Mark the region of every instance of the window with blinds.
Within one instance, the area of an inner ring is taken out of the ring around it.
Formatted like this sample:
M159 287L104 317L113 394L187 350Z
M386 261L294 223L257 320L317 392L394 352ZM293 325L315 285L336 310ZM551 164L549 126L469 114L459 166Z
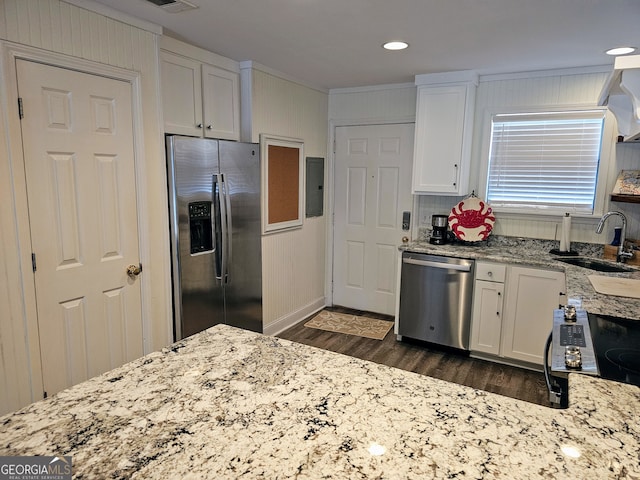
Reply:
M497 114L492 117L492 123L487 184L487 200L495 208L522 212L555 214L569 212L576 214L592 214L594 209L604 118L604 111L600 110L507 114Z

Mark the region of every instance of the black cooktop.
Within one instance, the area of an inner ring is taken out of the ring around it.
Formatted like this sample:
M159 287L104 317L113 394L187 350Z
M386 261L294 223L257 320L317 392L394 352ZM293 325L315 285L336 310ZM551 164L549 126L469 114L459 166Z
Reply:
M589 314L589 325L599 370L600 376L607 379L640 386L640 321L628 320L612 317Z

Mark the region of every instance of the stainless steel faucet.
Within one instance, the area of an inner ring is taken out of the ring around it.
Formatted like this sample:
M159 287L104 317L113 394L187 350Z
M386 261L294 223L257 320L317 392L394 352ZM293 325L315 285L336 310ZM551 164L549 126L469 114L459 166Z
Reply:
M606 220L608 218L611 216L616 215L620 216L622 220L622 228L621 233L620 244L618 247L617 258L617 262L623 262L627 259L633 257L633 251L625 252L624 246L626 235L627 220L624 214L620 212L616 211L611 211L604 214L600 220L596 228L596 233L598 234L602 233L603 227Z

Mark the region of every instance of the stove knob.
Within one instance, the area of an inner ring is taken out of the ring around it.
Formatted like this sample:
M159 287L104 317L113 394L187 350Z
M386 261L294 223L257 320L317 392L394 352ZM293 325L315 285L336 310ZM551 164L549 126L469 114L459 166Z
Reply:
M577 369L581 368L582 363L580 347L572 345L565 346L565 364L567 368Z
M573 305L565 305L564 308L564 317L566 322L575 322L576 320L576 307Z

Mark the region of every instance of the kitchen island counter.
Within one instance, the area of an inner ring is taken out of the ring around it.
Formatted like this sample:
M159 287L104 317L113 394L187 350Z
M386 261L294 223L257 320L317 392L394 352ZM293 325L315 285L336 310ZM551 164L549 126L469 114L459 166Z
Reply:
M476 245L454 243L442 245L433 245L427 242L417 242L400 246L400 249L414 252L511 264L528 265L534 267L564 271L566 278L567 298L590 313L634 320L640 320L640 299L607 295L596 292L588 279L588 275L599 275L624 278L640 279L640 267L629 267L630 271L623 273L605 273L567 264L559 261L560 257L549 253L550 249L557 246L557 242L511 237L489 237L488 241L480 242ZM600 257L603 245L580 244L579 252L582 257Z
M220 325L10 414L0 418L0 455L72 455L75 478L310 478L417 478L640 478L640 425L640 388L579 375L571 375L571 408L555 410L264 335Z

